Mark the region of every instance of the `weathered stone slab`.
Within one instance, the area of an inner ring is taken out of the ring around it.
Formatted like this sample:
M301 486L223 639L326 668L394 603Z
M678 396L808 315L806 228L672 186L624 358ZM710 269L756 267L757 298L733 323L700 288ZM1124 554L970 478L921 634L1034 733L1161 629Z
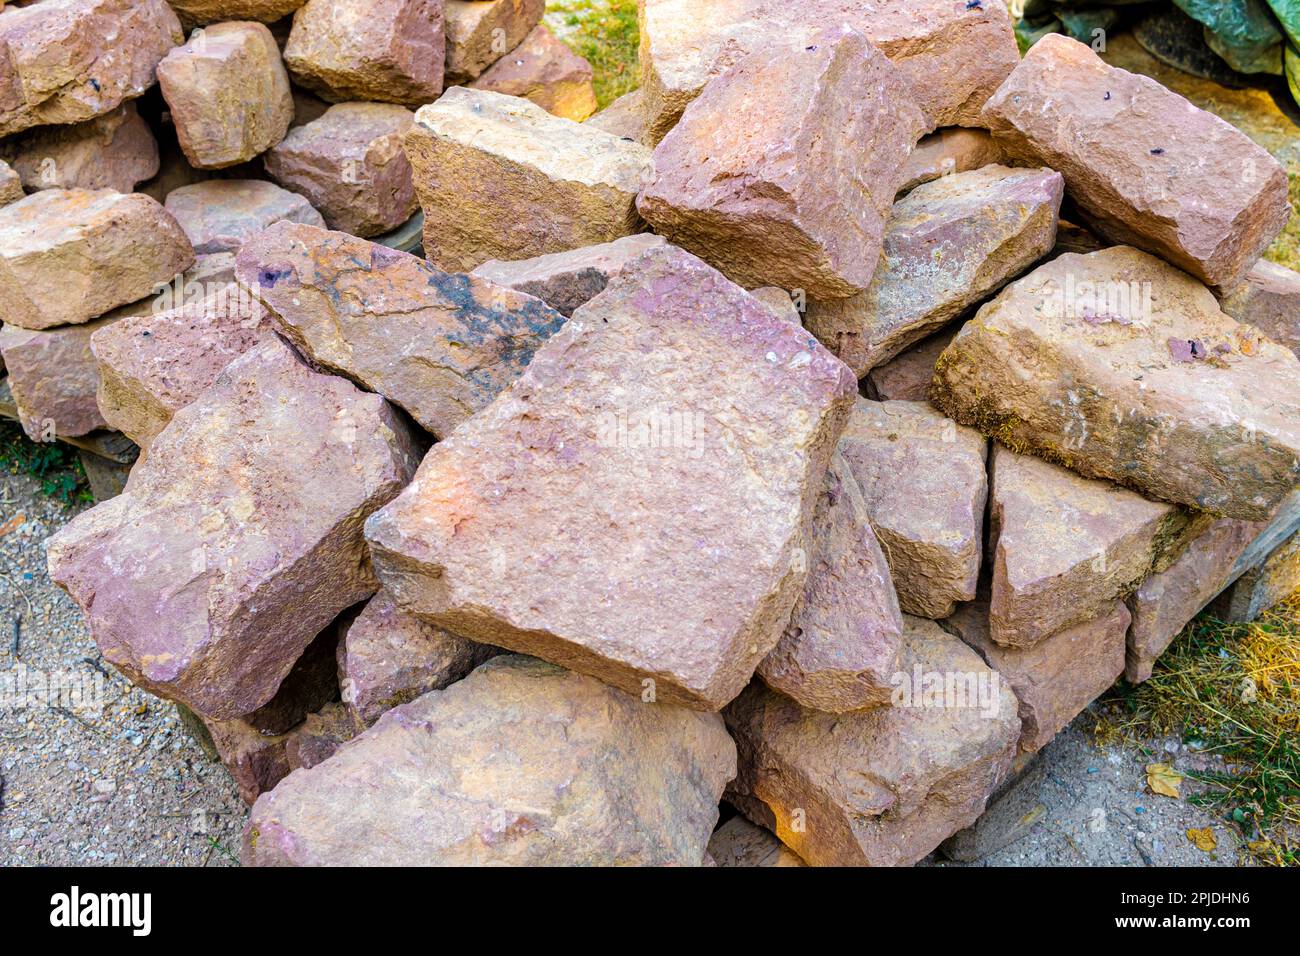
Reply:
M408 491L368 521L367 535L380 577L401 608L470 639L540 656L661 702L716 710L736 695L780 637L803 585L813 505L855 392L851 374L807 333L783 320L705 264L681 250L663 246L639 258L549 340L510 389L433 448Z
M646 129L646 120L643 108L643 90L637 89L621 96L604 108L585 120L586 125L602 130L618 137L651 146Z
M708 854L719 867L801 867L805 865L798 855L787 848L770 832L751 823L741 816L735 816L718 828L709 839Z
M237 180L213 179L177 189L166 195L165 207L179 223L199 255L238 251L243 242L277 222L286 221L322 227L326 224L321 215L305 197L264 180Z
M1209 610L1219 619L1234 623L1242 623L1252 621L1274 606L1286 600L1300 590L1300 532L1296 532L1270 553L1263 563L1248 570L1214 600Z
M545 0L445 0L443 11L446 40L446 81L448 85L465 83L477 77L508 52L514 50L540 22L545 8Z
M169 0L170 4L187 25L202 25L224 21L252 20L267 23L274 23L293 13L302 6L305 0Z
M1112 601L1105 612L1093 619L1052 634L1031 647L1005 647L995 642L990 634L989 604L983 600L961 605L942 625L976 651L1011 687L1018 702L1022 728L1019 747L1026 752L1037 752L1121 676L1124 670L1126 641L1131 616L1123 601Z
M127 102L110 112L80 124L36 129L4 144L3 152L21 178L23 186L32 191L50 188L111 189L128 194L140 183L158 174L160 166L158 145L146 122L140 117L133 102Z
M1086 45L1054 33L1037 43L985 107L983 118L1001 147L1015 159L1049 166L1063 173L1072 199L1092 229L1110 240L1153 252L1208 284L1227 289L1235 287L1284 226L1289 214L1286 171L1270 154L1229 123L1197 107L1154 80L1107 65Z
M81 515L48 542L51 577L78 601L103 655L140 687L181 702L208 718L228 719L250 713L268 701L307 645L341 610L369 597L376 588L360 533L365 516L396 494L414 470L417 456L411 435L381 397L361 392L345 380L312 372L282 342L267 341L230 364L198 400L178 412L133 471L125 493Z
M804 290L811 299L834 299L852 296L869 287L906 157L924 129L924 117L911 101L909 84L900 71L860 33L845 26L820 32L809 43L797 39L773 44L745 58L708 85L654 152L654 175L637 198L639 213L670 241L706 259L734 281L747 287L771 285ZM854 143L855 162L845 162L845 142Z
M275 40L266 25L250 21L220 23L197 30L186 44L171 51L158 67L158 81L170 111L182 150L191 165L201 169L220 169L251 160L284 139L294 115L294 107L287 73Z
M1086 255L1064 254L1011 285L967 323L939 360L930 398L954 420L977 427L1012 448L1056 461L1087 477L1103 478L1138 489L1144 496L1248 520L1266 517L1300 480L1300 358L1222 313L1211 291L1186 274L1136 249L1119 246Z
M905 72L931 128L953 125L980 126L980 108L1020 60L1006 7L996 3L971 4L944 0L909 0L865 5L835 0L812 0L794 5L786 0L714 0L705 6L691 0L645 0L640 9L642 85L652 141L659 142L706 83L748 54L783 41L808 44L820 29L846 23L862 32Z
M889 568L870 524L867 505L847 463L838 455L833 457L814 511L812 539L804 590L777 645L760 664L757 671L766 683L810 709L838 713L889 704L899 658L899 645L903 624Z
M379 590L347 629L339 646L337 666L343 701L366 727L372 724L385 712L415 699L430 691L441 689L460 679L497 652L496 648L476 643L421 621L415 617L399 610L385 591Z
M195 401L230 363L268 335L271 326L267 313L251 292L232 282L198 302L184 304L168 311L150 312L116 321L96 331L90 342L96 372L98 409L109 426L127 435L145 451L178 411Z
M1125 597L1153 572L1169 566L1190 539L1206 527L1208 519L1167 503L1151 501L1110 482L1091 480L1033 456L1021 456L995 443L990 465L991 636L999 644L1021 647L1031 646L1061 631L1101 617L1115 600Z
M1266 521L1256 522L1221 518L1190 543L1184 554L1167 569L1148 578L1127 600L1133 619L1129 634L1125 677L1132 683L1142 683L1150 677L1155 660L1166 650L1182 630L1224 587L1231 575L1236 560L1267 525Z
M424 244L427 259L447 271L467 271L492 258L521 259L607 242L641 231L644 226L635 208L635 196L652 169L652 152L643 146L552 115L525 99L458 87L416 113L416 125L405 135L404 146L413 168L417 193L426 217Z
M955 319L1027 269L1053 248L1064 183L1059 174L1047 169L1028 170L992 165L972 171L950 175L919 186L893 205L880 256L869 288L859 296L831 301L810 300L806 324L820 339L861 376Z
M597 102L593 85L594 72L590 63L554 36L548 28L539 24L514 49L498 60L469 85L475 88L528 99L554 115L580 122L596 112Z
M436 100L442 91L446 49L442 3L435 0L309 0L295 16L283 57L296 83L332 102L359 101L391 102L413 107Z
M602 244L515 261L490 260L475 268L471 274L492 282L541 299L565 317L571 316L575 310L605 289L611 279L619 275L628 264L646 251L666 245L663 237L648 233L641 233Z
M0 311L6 324L35 329L86 322L117 307L142 299L160 283L165 283L194 263L193 249L180 227L159 203L141 194L126 195L107 190L95 191L49 189L0 208Z
M924 403L895 401L880 403L859 398L838 447L863 493L873 527L887 558L901 608L907 614L936 619L947 617L958 602L975 598L983 543L982 527L987 493L986 460L988 443L974 430L961 427Z
M241 859L245 865L700 865L718 812L717 802L735 771L735 749L718 716L647 703L593 679L532 659L512 655L494 658L461 681L394 710L320 766L292 774L256 804L245 830Z
M974 822L1012 763L1021 729L1015 694L974 653L931 621L905 617L902 663L895 705L852 714L829 715L809 710L756 682L723 712L739 751L739 770L726 798L752 820L770 829L805 861L815 866L910 865L927 856L944 838Z
M165 0L46 0L33 6L8 10L0 24L0 88L7 92L0 102L0 137L35 126L79 123L111 111L125 101L139 96L154 84L154 70L170 49L184 41L180 23Z
M51 441L58 437L79 437L106 426L106 421L95 401L98 376L90 346L91 335L99 328L112 326L108 319L79 325L58 327L45 330L26 330L10 324L0 328L0 351L20 423L28 436L37 441Z
M254 289L275 316L279 330L309 359L321 367L347 376L403 407L419 424L441 439L489 402L524 370L542 343L563 325L564 317L537 299L473 276L447 274L411 255L344 234L281 222L244 245L239 254L237 272L241 282Z
M993 164L1005 164L1005 155L986 130L960 127L952 127L938 130L922 138L917 144L905 162L900 193L908 192L917 186L946 176L974 170Z
M1236 319L1259 329L1275 341L1300 355L1300 274L1266 260L1260 260L1251 269L1243 283L1219 299L1224 312Z
M320 118L298 127L263 157L267 172L277 183L306 197L321 212L330 227L367 238L393 230L408 220L418 209L410 164L401 147L401 136L414 122L414 114L403 106L387 103L344 103L333 106Z
M872 369L862 381L862 391L865 397L878 401L904 400L909 401L926 401L929 388L939 356L957 334L959 323L947 327L906 349L893 359Z

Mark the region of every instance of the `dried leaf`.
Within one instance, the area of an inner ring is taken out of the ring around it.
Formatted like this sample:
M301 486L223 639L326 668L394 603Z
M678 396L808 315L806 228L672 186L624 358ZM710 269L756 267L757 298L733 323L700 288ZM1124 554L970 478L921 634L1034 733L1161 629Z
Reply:
M1181 797L1180 787L1184 778L1183 774L1175 770L1171 765L1163 763L1157 763L1146 766L1148 786L1153 793L1177 799Z
M20 527L26 522L25 513L20 512L0 525L0 536L6 535Z
M1208 826L1200 829L1187 829L1186 834L1189 841L1201 851L1208 853L1217 849L1217 841L1212 828Z

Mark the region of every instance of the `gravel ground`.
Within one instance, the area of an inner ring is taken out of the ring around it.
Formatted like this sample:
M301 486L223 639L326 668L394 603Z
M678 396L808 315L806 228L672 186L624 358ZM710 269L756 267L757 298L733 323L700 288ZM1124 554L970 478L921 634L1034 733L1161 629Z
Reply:
M130 685L111 668L103 665L73 602L47 579L43 541L78 512L41 495L34 479L0 474L0 529L11 528L0 536L0 676L9 681L21 672L69 676L83 696L45 702L7 693L0 700L0 865L124 864L217 866L234 864L246 810L224 769L208 760L180 726L172 707ZM1231 865L1251 862L1235 829L1191 804L1146 793L1144 765L1160 759L1185 769L1205 760L1170 741L1146 742L1153 757L1117 748L1099 748L1090 739L1091 718L1085 713L1043 752L1046 769L1037 798L1049 811L1028 836L976 865ZM1213 827L1220 848L1211 854L1196 849L1186 837L1186 829ZM13 654L13 621L21 621L18 653Z

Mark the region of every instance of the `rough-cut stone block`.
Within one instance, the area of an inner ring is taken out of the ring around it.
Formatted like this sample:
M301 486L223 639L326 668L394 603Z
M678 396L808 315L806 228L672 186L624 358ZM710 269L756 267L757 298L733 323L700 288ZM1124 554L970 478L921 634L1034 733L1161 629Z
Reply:
M846 23L862 32L900 67L913 87L918 104L926 114L928 126L979 126L982 105L1020 60L1007 8L1001 3L972 3L949 0L888 0L867 4L830 0L713 0L705 5L694 0L644 0L640 9L640 60L646 113L653 142L662 138L707 83L746 55L783 41L808 44L820 29Z
M331 102L370 101L397 103L413 107L436 100L442 91L446 46L444 37L443 4L437 0L309 0L296 14L283 58L297 83Z
M920 140L904 164L900 192L909 191L917 186L946 176L978 169L991 164L1005 163L1005 156L986 130L954 127L935 131Z
M180 411L151 445L148 457L134 468L125 493L81 515L48 542L50 576L78 601L104 657L146 690L180 701L206 717L228 719L250 713L267 702L311 640L342 610L369 597L376 588L360 533L366 516L398 492L413 472L417 458L412 437L386 402L342 379L313 372L282 343L272 339L235 360L196 401Z
M387 103L346 103L335 105L314 121L296 128L263 158L267 173L281 185L305 196L323 215L329 227L367 238L391 231L406 222L418 209L410 164L401 147L401 136L414 122L414 114L403 106Z
M1019 747L1026 752L1037 752L1123 674L1126 642L1131 616L1123 601L1112 601L1104 614L1051 635L1031 647L1004 647L990 637L989 603L981 600L963 605L942 625L972 648L1010 685L1018 701L1022 728Z
M1168 566L1208 521L1171 504L1151 501L1109 482L1091 480L1033 456L1020 456L995 443L990 466L991 635L996 643L1021 647L1033 645L1065 629L1098 618L1116 600L1126 596L1153 572Z
M187 303L169 311L151 312L119 320L97 331L90 343L97 369L99 411L109 426L125 434L145 451L178 411L193 402L233 360L248 351L268 333L271 326L263 308L250 291L232 282L199 302Z
M1152 79L1107 65L1087 45L1054 33L1038 41L986 105L982 117L999 144L1015 159L1046 165L1063 173L1070 195L1089 226L1106 238L1153 252L1212 286L1235 288L1286 223L1289 213L1286 170L1263 148L1226 121L1197 107Z
M904 351L893 359L872 369L862 381L862 391L865 397L878 401L904 400L909 401L926 401L938 358L957 333L959 325L953 325L943 329Z
M758 667L758 673L768 685L811 709L840 713L889 704L896 670L903 622L888 566L869 521L867 505L847 463L837 454L832 461L814 511L812 538L804 590L777 645Z
M545 0L445 0L443 12L446 41L446 81L448 85L465 83L477 77L503 56L518 46L540 22L545 9Z
M35 329L86 322L124 304L135 302L194 263L194 252L182 229L160 204L144 195L99 191L49 189L0 208L0 314L6 324Z
M6 11L0 23L0 76L0 137L35 126L79 123L111 111L125 101L139 96L155 83L155 68L170 49L184 41L180 23L165 0L46 0L33 6Z
M494 648L477 643L428 624L398 609L388 594L381 589L370 601L347 629L339 646L337 665L343 700L366 726L373 724L386 711L459 680L498 651Z
M536 660L512 655L493 658L462 681L396 709L321 765L294 773L256 803L245 830L241 858L244 865L700 865L718 813L717 804L726 783L735 773L735 749L718 716L647 703L598 681Z
M635 195L652 171L652 154L646 147L553 115L525 99L459 87L450 89L438 102L418 110L414 127L405 135L404 146L414 170L417 193L425 214L424 249L431 263L450 271L467 271L491 258L520 259L607 242L641 231L643 224L635 208Z
M235 281L235 256L230 253L214 253L196 256L193 265L182 273L177 273L168 282L156 284L147 297L105 313L104 319L118 319L161 314L188 304L197 304Z
M26 330L10 324L0 328L0 351L20 423L28 436L37 441L52 441L56 437L77 437L105 427L106 421L95 400L98 377L89 337L100 327L111 327L111 321L106 319L75 326L65 326L42 330Z
M18 172L11 167L7 162L0 160L0 206L5 206L22 199L25 195L21 178Z
M286 758L291 769L311 768L328 759L345 743L359 735L365 728L352 711L341 703L329 703L317 712L309 715L304 722L287 735L285 746Z
M251 806L261 794L275 788L291 771L286 752L286 735L264 735L243 719L216 720L200 717L210 736L220 759L230 773L242 800Z
M893 205L880 256L869 288L860 295L828 302L809 301L806 325L820 340L839 355L860 377L956 318L1026 270L1053 248L1064 185L1060 175L1048 169L1028 170L994 165L952 175L919 186Z
M751 823L741 816L735 816L718 828L709 839L708 854L719 867L801 867L805 865L798 855L784 846L772 833Z
M815 42L791 41L773 44L741 60L706 88L654 151L655 174L637 199L640 214L669 240L702 257L743 286L775 285L805 291L810 298L836 299L855 295L869 287L906 157L924 129L924 119L910 99L910 87L898 69L858 31L843 26L816 34Z
M1221 309L1232 317L1259 329L1275 341L1300 355L1300 274L1271 262L1262 260L1255 264L1247 275L1245 281L1220 299Z
M1271 552L1263 563L1245 572L1235 583L1216 598L1210 608L1212 614L1222 620L1234 623L1250 622L1269 609L1300 591L1300 532L1296 532Z
M628 140L649 145L643 108L643 90L637 89L619 97L603 109L589 117L584 123L589 126Z
M321 215L305 197L263 180L234 180L214 179L176 189L166 196L165 207L179 223L199 255L236 251L246 240L277 222L286 221L322 227L326 224Z
M1140 683L1150 678L1155 660L1165 651L1182 630L1224 587L1238 558L1268 523L1221 518L1192 541L1183 555L1165 570L1148 578L1127 600L1133 621L1129 631L1125 677L1132 683Z
M1007 778L990 799L986 810L973 825L958 832L941 844L940 851L947 859L962 862L975 862L1025 838L1048 816L1054 806L1044 794L1051 767L1048 761L1022 751L1017 757Z
M134 103L126 103L111 112L80 124L50 127L34 130L6 144L3 153L21 177L23 185L30 191L51 188L110 189L125 193L133 192L138 184L158 174L160 165L158 145L146 122L140 117Z
M607 243L515 261L489 260L473 270L472 275L541 299L566 317L599 293L632 261L646 251L665 245L667 241L655 234L641 233Z
M475 88L527 98L552 114L579 122L596 112L597 102L593 85L594 71L587 60L575 53L540 23L520 44L495 63L469 85Z
M199 29L185 45L171 51L158 67L158 80L173 120L182 150L191 165L201 169L225 168L253 159L283 139L294 116L294 107L287 74L277 45L267 26L254 22L226 22Z
M293 13L302 6L305 0L169 0L170 4L187 25L202 25L224 21L249 20L267 23L274 23Z
M750 294L768 307L781 318L798 326L802 326L802 315L799 308L787 291L773 286L768 286L751 290Z
M780 637L804 582L813 505L855 392L852 375L810 335L780 318L698 259L670 246L646 252L550 338L515 384L431 451L409 490L367 522L377 572L400 607L463 636L542 657L662 702L716 710L736 695Z
M1146 496L1233 517L1259 519L1267 516L1300 480L1300 358L1222 313L1212 293L1185 273L1131 247L1118 246L1086 255L1064 254L1011 285L970 320L939 359L930 399L957 421L975 426L1016 450L1051 459L1088 477L1103 478L1132 487Z
M317 366L348 376L404 408L418 423L440 439L488 403L524 370L542 343L562 326L565 318L538 299L474 276L446 274L414 256L341 233L281 222L247 243L238 255L239 281L254 289L275 316L280 331Z
M859 399L838 446L863 492L873 527L885 553L903 612L936 620L950 615L956 603L975 598L983 543L982 527L987 493L986 469L987 443L977 432L957 425L924 403L895 401L880 403Z
M723 712L739 752L738 775L728 792L728 800L813 865L871 866L910 865L927 856L944 838L974 822L1011 765L1021 731L1015 694L974 652L930 621L907 617L895 705L852 714L829 715L805 709L792 700L755 682Z

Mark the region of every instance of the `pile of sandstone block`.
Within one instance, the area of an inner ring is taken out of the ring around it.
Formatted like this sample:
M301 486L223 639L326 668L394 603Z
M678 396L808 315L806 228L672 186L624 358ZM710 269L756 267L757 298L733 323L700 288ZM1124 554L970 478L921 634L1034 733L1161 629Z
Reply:
M246 864L913 864L971 824L1037 751L1122 675L1139 682L1189 619L1217 597L1221 613L1248 618L1300 584L1300 277L1259 260L1290 215L1284 171L1235 128L1062 35L1042 39L1022 61L1002 3L642 0L641 88L588 119L590 78L539 24L540 4L518 0L43 0L0 14L8 82L0 122L20 185L0 214L0 342L18 415L33 435L115 429L141 449L123 490L78 517L48 543L50 575L78 601L104 658L201 728L252 806L241 855Z

